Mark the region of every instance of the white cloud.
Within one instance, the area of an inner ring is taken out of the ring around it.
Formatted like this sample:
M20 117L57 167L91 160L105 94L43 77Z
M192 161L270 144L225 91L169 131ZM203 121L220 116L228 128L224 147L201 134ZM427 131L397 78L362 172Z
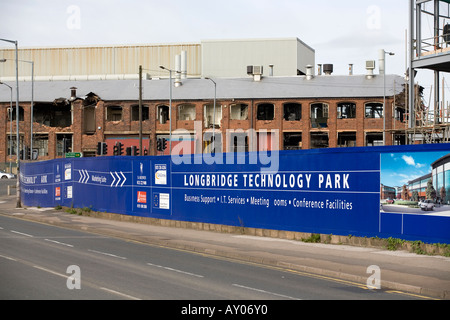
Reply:
M421 168L425 166L425 164L417 163L415 161L413 157L411 156L403 155L402 158L405 162L407 164L416 168Z
M402 158L408 165L415 166L415 161L413 157L404 155L403 154Z

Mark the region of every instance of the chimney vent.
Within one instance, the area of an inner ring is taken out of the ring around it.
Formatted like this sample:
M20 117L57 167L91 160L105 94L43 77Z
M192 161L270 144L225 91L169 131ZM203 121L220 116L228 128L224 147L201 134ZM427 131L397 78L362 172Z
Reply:
M308 80L310 80L314 77L313 72L313 66L311 65L307 65L306 68L306 79Z
M366 68L367 72L366 77L368 79L372 79L374 75L373 76L373 71L375 68L375 60L370 60L366 61Z
M72 87L70 88L71 90L71 95L69 101L72 102L76 100L76 92L77 88L76 87Z
M324 64L323 67L323 72L327 75L331 75L333 71L333 64Z

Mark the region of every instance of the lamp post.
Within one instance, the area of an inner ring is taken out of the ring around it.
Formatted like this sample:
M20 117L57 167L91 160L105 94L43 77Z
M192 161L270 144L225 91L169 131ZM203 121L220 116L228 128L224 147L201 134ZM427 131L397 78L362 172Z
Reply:
M392 56L396 54L392 52L387 52L383 49L381 49L380 52L379 56L380 62L380 70L383 74L383 145L386 145L386 136L385 138L386 132L386 104L385 85L385 60L386 54ZM395 96L395 91L394 94Z
M33 112L34 106L34 61L20 60L17 61L21 62L30 63L32 67L31 76L32 85L31 92L31 103L30 114L31 112L30 119L30 160L33 160L33 121L34 115L33 117L34 111ZM8 59L0 59L0 62L4 62L8 61ZM24 155L24 160L25 158L25 153Z
M213 140L212 149L215 154L215 124L216 116L215 118L216 110L216 93L217 85L215 81L208 77L207 77L204 79L210 80L214 85L214 98L213 115Z
M142 67L143 66L139 65L139 151L141 156L143 154L142 143Z
M10 116L9 114L10 121L10 127L9 146L9 153L10 157L9 161L10 169L10 173L12 173L12 164L11 160L12 152L12 114L12 87L7 84L0 81L0 84L2 84L10 88Z
M169 145L170 155L172 151L172 73L173 71L163 66L159 66L160 68L169 72L169 89L170 87L169 96L169 119L170 131L169 135L170 135L169 141Z
M19 94L18 71L18 42L17 40L13 40L3 39L0 38L1 41L12 43L15 45L15 57L16 65L15 63L16 73L16 127L17 150L16 148L17 154L17 166L18 174L16 186L16 191L17 199L16 208L21 208L20 182L20 178L19 169L20 171L19 162L20 164L19 156L20 152L19 141Z

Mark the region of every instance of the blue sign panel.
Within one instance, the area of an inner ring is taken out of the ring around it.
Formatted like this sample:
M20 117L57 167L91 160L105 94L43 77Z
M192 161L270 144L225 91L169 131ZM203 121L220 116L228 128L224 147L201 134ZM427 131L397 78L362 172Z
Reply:
M63 159L34 163L23 163L21 169L21 183L24 205L89 207L93 210L165 219L230 225L235 226L342 235L392 237L413 240L450 243L450 161L446 162L446 155L450 154L450 146L446 144L405 146L325 149L290 151L274 151L270 153L202 154L178 156L149 156L135 157L128 156ZM431 212L420 209L420 201L426 198L426 184L434 185L435 206Z

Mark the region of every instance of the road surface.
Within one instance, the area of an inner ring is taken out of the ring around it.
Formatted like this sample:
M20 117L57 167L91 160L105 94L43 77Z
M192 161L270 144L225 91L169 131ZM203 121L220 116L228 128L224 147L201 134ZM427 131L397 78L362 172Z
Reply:
M371 290L361 284L289 270L235 261L231 259L213 257L186 251L160 247L84 232L4 216L0 216L0 299L89 299L109 299L212 300L278 300L329 299L407 299L420 297L387 290Z

